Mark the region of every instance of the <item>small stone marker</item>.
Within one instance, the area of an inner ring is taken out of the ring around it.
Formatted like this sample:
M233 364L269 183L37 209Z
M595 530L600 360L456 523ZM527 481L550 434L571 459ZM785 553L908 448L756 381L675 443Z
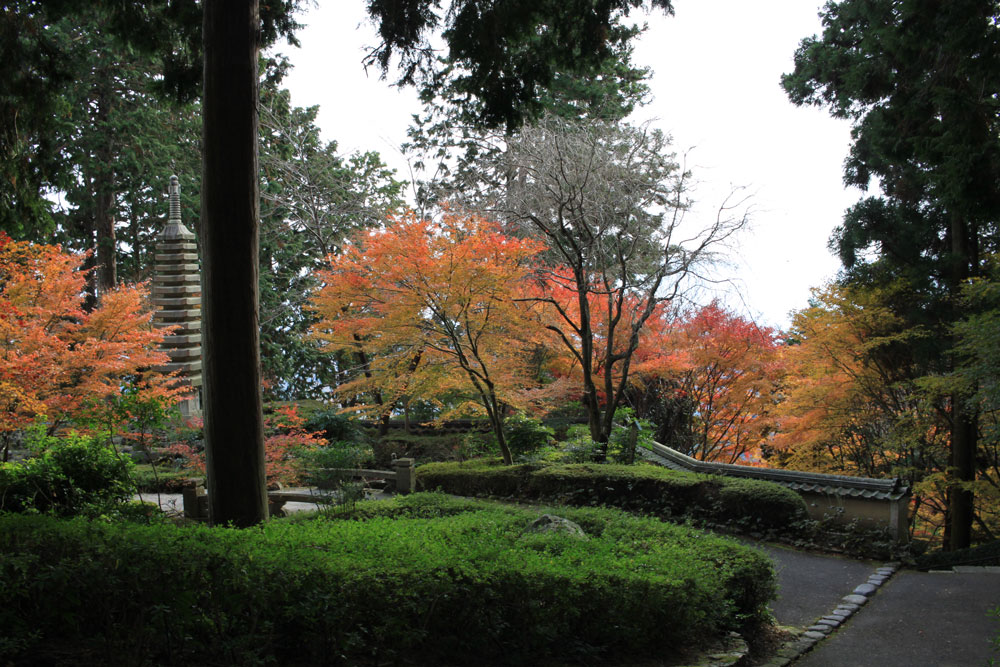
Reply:
M395 472L396 493L403 494L415 493L416 489L415 459L407 457L393 460L392 465Z

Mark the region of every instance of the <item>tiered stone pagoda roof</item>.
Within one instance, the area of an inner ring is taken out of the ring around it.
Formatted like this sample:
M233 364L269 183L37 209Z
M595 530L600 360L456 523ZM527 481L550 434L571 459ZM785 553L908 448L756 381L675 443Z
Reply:
M201 288L195 235L185 227L181 220L180 209L180 188L177 176L171 176L169 194L169 214L167 224L159 236L156 246L153 288L153 302L157 309L153 324L160 327L175 326L173 333L164 338L164 348L171 360L162 370L167 371L178 371L181 378L187 383L196 388L202 385L201 314Z

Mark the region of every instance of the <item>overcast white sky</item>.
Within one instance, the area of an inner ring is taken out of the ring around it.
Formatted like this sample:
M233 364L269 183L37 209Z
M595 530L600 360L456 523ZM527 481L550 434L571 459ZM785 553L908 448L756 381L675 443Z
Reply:
M786 327L789 311L805 307L810 289L834 277L839 264L826 248L831 231L860 193L842 188L842 165L848 151L849 126L818 109L793 107L779 86L780 75L791 70L794 51L802 38L819 32L819 0L770 0L756 4L740 0L675 0L675 17L648 16L649 29L637 45L634 63L651 67L653 102L635 114L635 121L654 119L654 125L672 135L678 153L690 149L688 162L698 183L692 220L710 217L732 186L747 186L753 194L753 228L740 237L732 257L733 285L720 288L728 305L766 325ZM294 67L285 82L296 106L320 105L318 121L326 140L336 140L343 151L377 150L403 181L409 178L408 166L399 151L412 115L420 110L413 89L398 90L362 68L363 47L375 42L373 28L367 23L363 2L324 1L301 17L300 50L286 46L276 49L289 57Z

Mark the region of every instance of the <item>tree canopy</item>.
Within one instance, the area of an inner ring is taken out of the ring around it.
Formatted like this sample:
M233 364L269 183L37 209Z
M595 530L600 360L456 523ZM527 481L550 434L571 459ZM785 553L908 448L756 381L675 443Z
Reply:
M482 126L515 129L541 108L544 91L550 88L559 74L585 73L597 69L621 42L618 22L633 10L658 8L673 13L671 0L608 0L596 3L591 0L513 0L501 3L478 0L452 0L444 10L439 0L371 0L367 7L377 27L381 42L369 54L368 63L377 64L387 73L398 56L399 84L426 82L444 83L436 77L438 61L429 40L438 30L448 46L444 61L458 70L446 80L458 95L475 101Z
M313 329L326 348L354 353L364 366L355 381L336 388L341 395L378 388L383 404L367 406L378 414L401 399L420 397L433 399L457 391L458 400L441 418L463 413L470 403L488 418L506 463L513 463L502 426L506 410L523 406L523 391L538 384L530 371L531 352L543 330L536 322L537 317L525 296L534 256L544 247L536 241L505 236L497 225L478 218L446 215L440 225L410 217L390 222L388 228L359 235L339 255L329 257L330 268L319 275L324 284L315 297L315 307L322 318Z
M907 298L894 303L894 311L911 325L926 325L937 333L914 348L927 374L949 372L953 366L951 325L961 317L959 302L964 282L981 274L984 254L996 252L1000 217L1000 109L995 102L1000 93L1000 31L997 4L991 0L958 0L946 3L882 0L847 0L827 3L822 14L823 36L804 39L796 53L794 70L781 81L792 102L827 107L833 115L853 120L851 152L845 166L845 183L878 191L851 208L831 241L845 266L845 280L856 285L884 286L902 280L908 285ZM950 546L960 549L970 543L978 430L976 411L957 394L949 398L952 479L948 501Z

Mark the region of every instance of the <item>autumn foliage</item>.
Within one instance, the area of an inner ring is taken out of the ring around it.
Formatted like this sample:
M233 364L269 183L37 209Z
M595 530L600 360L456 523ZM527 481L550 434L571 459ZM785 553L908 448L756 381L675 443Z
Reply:
M308 450L326 445L327 441L318 433L310 432L304 428L305 420L294 405L282 405L275 408L274 413L265 417L264 424L267 435L264 442L265 456L265 477L268 488L280 485L293 485L301 483L304 471L296 459ZM188 443L176 442L168 448L171 454L183 457L189 469L202 475L206 474L206 457L204 451L198 451ZM200 418L189 421L188 427L200 429L202 425Z
M779 398L779 388L784 375L781 340L775 330L761 326L730 311L714 301L708 305L674 319L665 314L653 321L644 333L643 342L638 351L634 383L640 391L651 388L667 394L659 399L676 401L686 411L687 441L674 444L700 460L761 465L761 449L766 446L775 428L774 410Z
M454 399L441 418L462 414L482 414L488 418L507 462L511 460L502 429L504 413L539 397L529 391L537 385L530 361L542 328L537 324L538 310L523 296L531 270L530 260L544 247L537 241L506 236L494 223L472 216L448 215L438 224L411 215L389 221L386 227L357 237L340 253L329 258L330 269L319 273L323 286L314 297L313 306L321 321L312 332L326 350L351 354L357 362L357 379L336 389L340 397L366 396L355 408L382 416L398 401L418 396L437 402L448 394Z
M86 273L81 269L85 256L63 252L59 247L14 241L0 232L0 435L5 436L41 418L54 426L84 411L102 407L110 397L118 395L126 382L171 401L177 393L157 374L144 372L170 360L159 348L164 332L151 326L151 313L146 307L143 286L125 287L105 294L96 308L88 312L82 306Z

